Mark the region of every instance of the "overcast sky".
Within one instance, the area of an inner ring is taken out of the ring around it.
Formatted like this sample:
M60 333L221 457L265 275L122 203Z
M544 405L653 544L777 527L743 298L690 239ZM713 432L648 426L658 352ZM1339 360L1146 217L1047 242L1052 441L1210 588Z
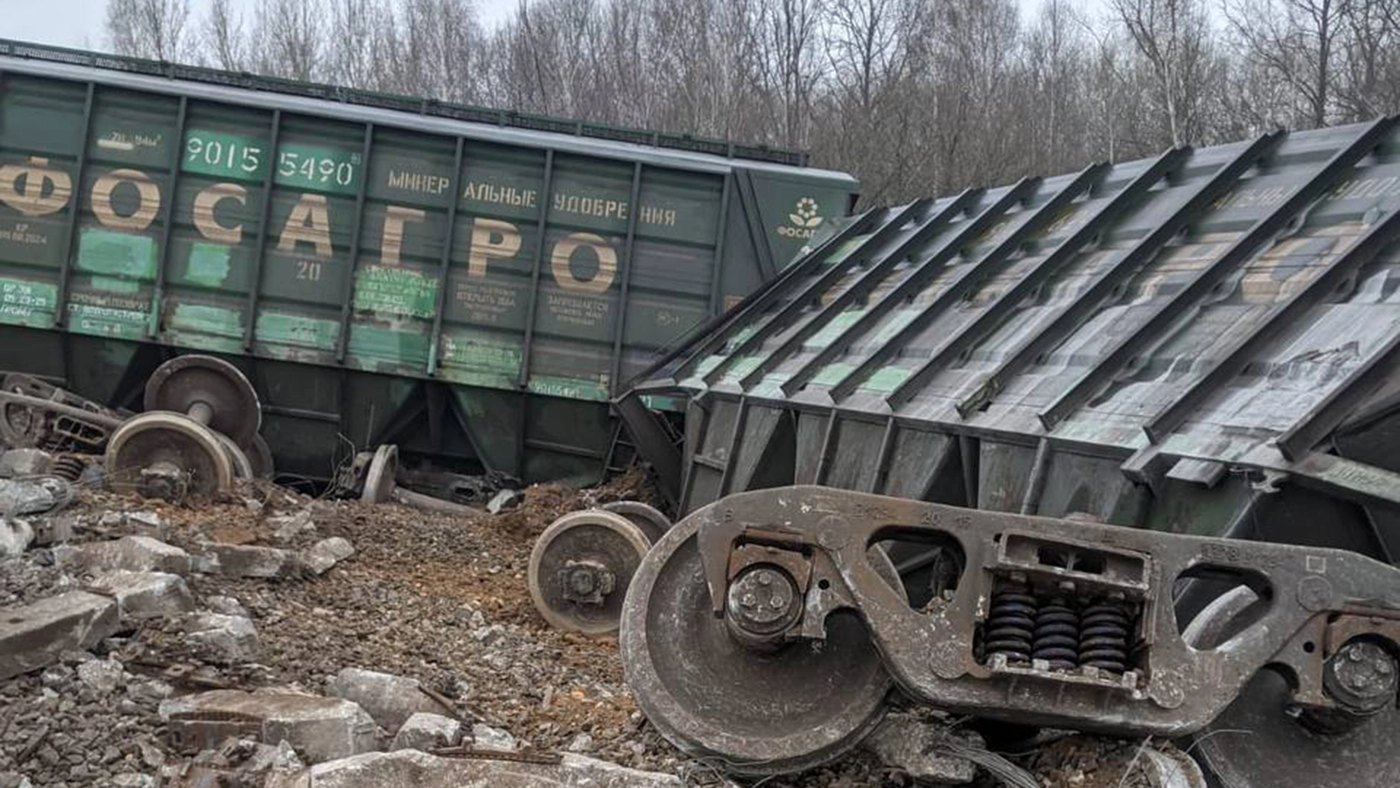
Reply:
M24 40L73 47L105 48L102 21L106 0L0 0L0 37ZM491 26L509 14L517 6L517 0L477 0L477 7L483 22ZM257 0L231 0L234 6L249 11L257 5ZM195 0L191 4L192 10L197 16L206 2Z

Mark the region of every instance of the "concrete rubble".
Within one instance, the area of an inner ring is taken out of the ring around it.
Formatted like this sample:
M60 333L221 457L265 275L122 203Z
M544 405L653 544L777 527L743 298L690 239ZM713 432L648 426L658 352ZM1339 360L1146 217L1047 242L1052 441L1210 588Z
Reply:
M950 730L947 726L927 722L912 714L893 713L864 741L864 746L888 765L903 770L917 779L944 784L964 784L973 781L977 769L972 762L951 752L957 747L947 746L956 738L965 746L982 747L983 743L976 733Z
M127 535L115 540L74 545L62 545L53 549L54 558L58 564L81 571L96 572L107 570L124 570L136 572L160 572L184 575L189 573L191 566L190 556L185 550L147 536Z
M16 557L24 553L35 539L35 531L28 521L15 518L0 518L0 560Z
M30 477L48 474L52 467L53 457L47 452L34 448L9 448L0 453L0 477L5 479Z
M260 645L257 631L251 620L245 617L208 612L197 612L184 617L180 623L187 641L194 646L197 654L214 663L227 665L254 661L258 658Z
M89 590L116 599L120 617L126 621L139 621L154 618L174 616L191 611L196 607L193 598L184 580L179 575L161 572L135 572L127 570L111 570L95 576L87 585Z
M457 746L462 740L462 722L437 714L418 712L412 715L402 724L393 738L389 749L393 751L407 749L430 751L434 749Z
M40 515L66 506L71 500L73 494L70 483L61 478L49 476L41 476L36 478L14 479L0 478L0 514L11 516Z
M176 751L193 753L214 746L231 736L252 736L264 743L286 741L312 764L376 750L377 746L375 723L359 706L349 701L284 690L266 689L252 692L219 690L171 699L160 704L159 715L167 721L170 740Z
M476 723L471 728L470 733L472 747L477 750L494 751L508 753L516 752L521 748L518 740L507 732L482 723Z
M118 631L118 604L111 598L80 591L72 591L40 600L29 605L0 612L0 680L38 669L57 661L61 652L72 649L87 649Z
M268 579L288 576L293 570L292 554L283 549L265 546L206 543L198 546L193 565L194 570L201 573L211 573L231 577L263 578Z
M413 750L402 750L388 753L370 753L312 766L307 772L293 779L270 784L269 788L331 788L458 788L464 786L480 786L492 788L561 788L565 786L596 788L684 788L685 784L677 775L635 770L581 756L565 754L557 764L444 758Z
M331 537L319 541L302 552L300 556L303 564L315 574L319 575L323 574L338 563L351 557L354 553L354 548L349 541L341 537Z
M418 712L442 713L443 707L422 691L420 683L416 680L390 674L356 668L344 668L326 686L327 695L348 700L360 705L385 731L397 731L409 717Z

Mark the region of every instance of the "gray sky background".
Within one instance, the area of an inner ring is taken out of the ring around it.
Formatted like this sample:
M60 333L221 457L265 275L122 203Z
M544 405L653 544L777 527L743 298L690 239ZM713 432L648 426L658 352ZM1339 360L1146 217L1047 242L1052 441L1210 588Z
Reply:
M106 0L0 0L0 37L24 40L61 46L102 49L106 47L101 26ZM517 4L517 0L477 0L477 7L483 23L489 26L508 16ZM233 6L249 11L256 6L257 0L233 0ZM200 0L192 0L191 8L195 15L199 15L205 3Z

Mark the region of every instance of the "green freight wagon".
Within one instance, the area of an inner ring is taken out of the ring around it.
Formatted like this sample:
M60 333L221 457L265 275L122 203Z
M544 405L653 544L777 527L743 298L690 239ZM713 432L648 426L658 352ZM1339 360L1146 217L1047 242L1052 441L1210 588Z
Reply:
M0 369L37 375L113 407L135 406L145 377L163 360L187 351L222 355L252 379L263 405L263 431L282 472L325 480L348 446L393 441L436 467L503 470L530 479L597 479L611 438L607 400L660 350L773 277L813 236L852 208L857 183L847 175L808 168L797 153L10 42L0 41Z
M906 696L955 714L1164 739L1198 732L1190 746L1217 787L1400 785L1399 580L1388 565L1400 565L1400 116L1357 125L1265 135L1229 145L1170 149L1157 156L876 209L847 223L711 330L680 346L616 401L638 453L650 461L683 519L655 544L630 577L619 642L633 695L653 726L688 753L753 774L813 767L853 746L872 728L891 677ZM1361 712L1338 679L1352 663L1376 664L1376 705ZM879 580L880 561L851 561L880 541L913 610ZM1144 730L1151 715L1188 708L1195 696L1216 701L1159 729ZM638 407L643 395L686 403L684 418ZM1343 632L1362 615L1394 634ZM1289 609L1312 635L1277 623ZM1307 546L1284 557L1263 542ZM1363 592L1350 585L1373 575L1386 580Z

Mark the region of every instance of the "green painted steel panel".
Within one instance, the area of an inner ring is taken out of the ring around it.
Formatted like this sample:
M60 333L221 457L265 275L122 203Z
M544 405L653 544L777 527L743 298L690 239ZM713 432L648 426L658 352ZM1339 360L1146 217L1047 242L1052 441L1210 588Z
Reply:
M341 369L443 381L462 391L497 390L500 395L458 395L455 401L502 425L442 450L492 456L492 467L579 477L598 467L609 433L604 401L663 348L758 285L801 244L788 218L811 230L846 210L854 184L831 173L616 143L494 127L201 84L6 56L14 50L0 41L0 325L57 330L93 338L64 340L65 350L141 365L157 358L138 348L149 345L227 354L255 372L271 411L266 423L303 473L326 458L291 445L298 424L310 435L337 434L294 413L343 409L346 398L297 406L293 388L274 384L264 369L287 375L301 363L326 370L291 376L316 387L360 386ZM379 421L395 406L372 386L362 389ZM86 358L71 357L54 378L73 379ZM30 372L43 364L22 354L9 368ZM561 418L562 400L575 400L580 411ZM741 177L758 202L738 196Z

